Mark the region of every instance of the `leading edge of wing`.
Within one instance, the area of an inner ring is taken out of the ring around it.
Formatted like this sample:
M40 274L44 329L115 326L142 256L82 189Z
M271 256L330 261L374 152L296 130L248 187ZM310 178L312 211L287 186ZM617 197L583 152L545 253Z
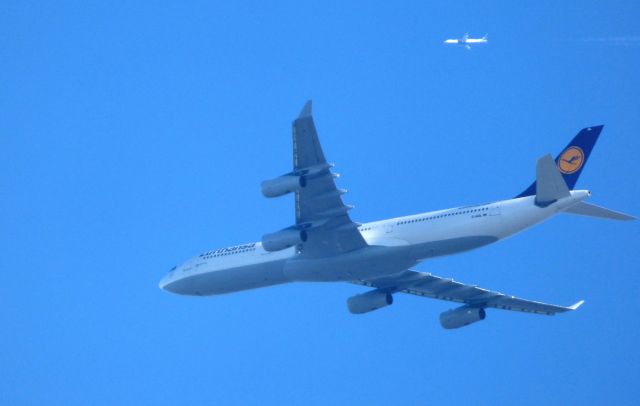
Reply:
M358 225L352 221L348 213L353 206L345 205L341 196L347 191L337 188L334 175L330 169L333 165L327 164L319 139L312 115L312 103L310 99L304 105L298 117L292 124L293 154L293 171L305 178L305 186L295 192L295 210L296 226L306 227L307 240L301 244L301 254L314 257L343 253L367 246L366 242L358 229Z
M465 304L469 306L485 308L489 307L499 309L546 315L550 315L578 309L585 301L581 300L570 306L563 306L524 299L494 291L444 278L427 273L407 270L397 275L364 281L353 281L353 283L373 287L386 292L392 293L399 292Z

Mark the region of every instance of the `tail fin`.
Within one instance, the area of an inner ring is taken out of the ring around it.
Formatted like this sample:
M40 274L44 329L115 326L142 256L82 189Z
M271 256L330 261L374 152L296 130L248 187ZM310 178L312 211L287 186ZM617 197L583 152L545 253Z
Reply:
M569 190L573 189L603 128L603 124L598 126L583 128L561 152L554 160ZM536 182L533 182L526 190L519 194L516 198L536 195Z
M538 160L536 168L536 195L535 204L541 207L545 207L561 198L569 197L571 195L565 181L563 180L562 175L550 154L548 154Z

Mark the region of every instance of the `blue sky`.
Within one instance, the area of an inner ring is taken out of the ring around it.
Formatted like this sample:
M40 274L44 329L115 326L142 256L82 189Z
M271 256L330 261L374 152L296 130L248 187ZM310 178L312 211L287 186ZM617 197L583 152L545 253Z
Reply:
M346 284L293 284L217 297L199 298L173 296L159 290L156 283L174 264L206 250L258 240L261 235L287 226L293 221L292 198L268 200L260 196L259 182L291 169L290 123L307 99L314 100L314 115L325 153L342 175L338 185L351 190L344 200L356 205L351 217L360 222L512 197L531 183L537 157L559 151L583 126L606 125L577 186L593 190L592 203L640 215L635 152L639 150L640 7L637 2L415 2L261 2L234 4L207 2L6 2L0 8L0 228L2 283L0 287L0 404L51 404L423 404L427 403L522 404L634 403L640 394L636 379L640 375L638 243L640 226L562 215L509 240L467 254L425 262L418 269L528 298L566 305L583 298L587 303L575 313L550 318L490 310L486 321L453 332L441 329L437 316L452 304L400 295L392 307L358 317L347 313L345 300L364 289ZM442 40L465 34L489 35L490 43L470 50L442 45Z

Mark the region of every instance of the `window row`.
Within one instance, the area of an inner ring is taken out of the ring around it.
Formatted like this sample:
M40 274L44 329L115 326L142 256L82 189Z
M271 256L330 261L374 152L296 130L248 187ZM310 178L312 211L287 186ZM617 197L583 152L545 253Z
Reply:
M396 224L400 225L425 221L430 220L453 216L463 214L467 214L471 213L487 211L489 209L485 206L484 208L472 209L449 213L433 216L421 218L410 220L401 221Z

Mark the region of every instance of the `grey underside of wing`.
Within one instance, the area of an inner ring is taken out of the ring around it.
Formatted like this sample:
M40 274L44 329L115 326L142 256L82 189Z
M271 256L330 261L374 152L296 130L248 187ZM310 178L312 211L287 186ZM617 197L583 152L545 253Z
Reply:
M583 303L579 302L572 306L567 307L527 300L455 281L451 279L447 279L432 275L428 273L412 271L405 271L394 276L362 281L353 281L353 283L376 288L390 293L399 292L443 300L461 303L474 307L493 308L539 314L548 315L574 310Z
M314 122L311 113L311 103L307 102L300 115L293 123L292 130L293 146L294 172L306 176L307 184L295 194L295 206L296 224L303 227L308 227L308 240L300 246L303 255L312 256L324 256L346 252L361 248L367 245L358 229L358 225L349 218L348 211L351 207L344 205L341 196L345 191L339 190L336 186L333 174L330 171L320 144Z

